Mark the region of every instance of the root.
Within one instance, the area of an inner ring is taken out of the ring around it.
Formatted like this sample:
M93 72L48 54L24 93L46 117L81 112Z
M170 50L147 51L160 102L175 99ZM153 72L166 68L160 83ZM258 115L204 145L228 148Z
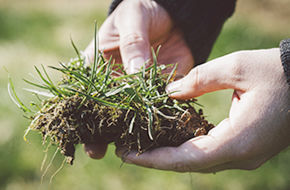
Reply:
M44 178L52 164L59 150L59 148L57 148L52 157L48 165L43 173L41 177L41 185L43 182Z

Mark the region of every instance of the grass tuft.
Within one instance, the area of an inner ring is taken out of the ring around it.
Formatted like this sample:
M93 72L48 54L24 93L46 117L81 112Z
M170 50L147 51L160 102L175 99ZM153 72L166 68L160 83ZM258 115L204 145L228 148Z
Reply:
M31 131L39 131L42 135L44 144L56 145L58 150L65 156L68 163L72 164L74 159L75 144L94 143L100 139L106 143L114 142L118 146L123 146L130 150L137 150L139 154L154 147L167 146L176 146L197 135L206 134L213 126L206 121L200 112L194 111L193 100L185 101L171 100L165 90L166 85L173 80L176 74L177 64L167 66L158 64L159 47L155 53L152 48L152 64L146 68L146 62L140 72L133 74L127 74L119 64L115 64L112 58L105 60L98 48L97 33L97 24L95 25L94 58L92 65L84 62L88 58L78 50L72 39L72 45L78 57L70 60L67 64L60 62L58 67L47 67L54 72L60 72L64 75L59 81L53 82L43 64L40 69L35 67L36 73L41 82L23 80L36 88L26 90L37 97L37 101L30 102L30 108L24 105L16 94L13 83L9 77L9 93L12 99L25 113L27 118L32 120L24 136L25 142L27 134ZM164 70L172 66L172 72L165 74ZM52 160L43 174L45 175L51 164ZM112 68L120 68L116 71ZM36 81L38 77L33 77Z

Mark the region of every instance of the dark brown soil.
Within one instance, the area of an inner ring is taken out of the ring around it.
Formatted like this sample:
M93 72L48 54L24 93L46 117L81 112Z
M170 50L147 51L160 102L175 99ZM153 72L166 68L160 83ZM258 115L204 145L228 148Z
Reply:
M214 126L206 121L201 110L197 111L193 108L192 101L181 102L180 107L184 110L168 108L162 108L161 113L157 111L153 113L153 120L152 139L148 132L148 121L147 113L143 111L137 112L132 131L129 131L131 121L134 116L134 112L101 105L92 100L87 100L82 104L83 99L77 96L74 96L69 98L56 100L58 103L51 107L43 110L41 115L36 121L35 125L37 130L41 131L44 139L49 138L60 147L61 153L67 157L67 162L73 164L75 149L75 144L93 143L100 139L108 143L114 142L116 146L120 146L125 147L129 150L135 150L139 153L162 146L177 146L194 137L207 134ZM173 99L169 103L173 105Z

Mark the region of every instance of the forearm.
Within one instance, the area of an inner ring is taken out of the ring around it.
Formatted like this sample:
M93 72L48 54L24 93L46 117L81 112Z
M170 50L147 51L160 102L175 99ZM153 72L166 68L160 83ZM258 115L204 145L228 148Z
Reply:
M169 14L177 27L182 31L184 38L188 45L195 60L195 65L205 62L209 55L213 45L215 41L218 36L223 25L227 18L231 16L234 11L236 0L226 0L222 2L215 0L154 0L159 4L166 9ZM111 5L109 12L109 14L115 9L122 0L114 0Z

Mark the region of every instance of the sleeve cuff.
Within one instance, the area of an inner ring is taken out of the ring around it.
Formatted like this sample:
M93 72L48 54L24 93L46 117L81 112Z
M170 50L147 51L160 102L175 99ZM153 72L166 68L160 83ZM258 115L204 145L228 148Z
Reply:
M290 86L290 38L288 39L282 40L280 43L281 60L284 71L286 76L287 82Z
M165 8L179 29L182 31L184 38L188 45L195 60L195 65L203 63L206 61L219 34L225 21L233 14L236 4L236 0L225 0L222 2L219 0L154 0L159 4L164 8Z

